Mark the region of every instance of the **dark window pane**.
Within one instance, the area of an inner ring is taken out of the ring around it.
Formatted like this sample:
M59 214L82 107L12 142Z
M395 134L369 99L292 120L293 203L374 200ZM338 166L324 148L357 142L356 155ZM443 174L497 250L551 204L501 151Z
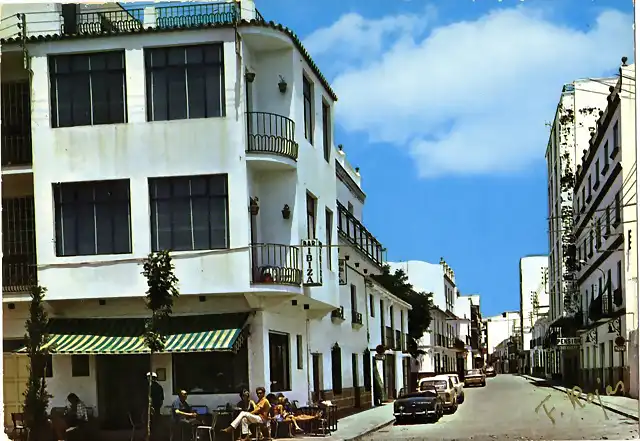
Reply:
M164 49L151 49L146 51L147 57L147 66L155 68L158 67L162 67L166 66L166 54Z
M167 62L168 66L178 66L182 67L186 64L185 57L185 49L181 47L171 48L167 49Z
M186 81L186 77L184 68L180 67L166 70L168 85L167 92L169 120L186 119L187 115Z
M223 105L222 100L222 68L214 66L208 66L206 70L205 85L205 89L201 92L206 92L206 101L207 117L218 117L222 115L222 109Z
M94 209L93 204L86 204L79 204L74 207L76 214L77 230L76 234L77 240L77 253L80 255L92 255L96 253L95 238L95 229L96 225L94 219Z
M193 250L192 237L190 200L188 198L180 199L176 198L172 200L171 207L172 211L171 216L171 226L173 243L172 244L172 249L177 251L184 250Z
M214 249L227 247L227 230L228 232L227 224L227 202L226 198L215 198L210 200L210 224L211 246Z
M215 45L209 45L204 47L204 62L207 64L213 64L217 63L222 64L222 46L217 44Z
M89 70L90 57L87 55L74 55L70 57L71 72L88 72Z
M205 82L205 66L193 66L187 69L188 88L189 118L203 118L207 116L206 111L211 109L206 109L206 96L208 93Z
M96 72L105 71L107 68L107 54L95 54L90 56L90 66L92 72Z
M192 47L186 47L186 64L193 64L200 65L204 63L204 58L203 47L199 46Z
M152 100L150 108L152 117L151 121L163 121L168 119L167 84L167 76L165 71L155 70L151 74L150 83L151 81L151 92Z
M211 244L210 219L209 202L209 198L198 198L193 200L192 205L194 248L197 249L209 249Z
M124 52L111 52L106 54L107 62L107 68L116 70L120 69L124 69L125 66L124 61Z

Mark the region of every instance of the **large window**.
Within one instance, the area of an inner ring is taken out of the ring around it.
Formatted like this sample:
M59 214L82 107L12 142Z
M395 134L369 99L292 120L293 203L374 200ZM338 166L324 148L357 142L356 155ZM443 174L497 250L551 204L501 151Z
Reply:
M110 180L106 181L81 182L54 184L56 256L119 254L131 253L130 204L129 180Z
M316 199L309 193L307 193L306 198L307 222L307 239L316 239Z
M271 392L291 391L290 372L290 347L289 334L270 332L269 337L270 376L271 388Z
M333 394L336 395L342 394L342 366L341 349L337 344L332 347L331 354L332 378L332 386Z
M243 388L249 388L248 369L248 352L246 342L237 353L226 352L178 353L172 354L173 376L173 394L177 395L180 390L184 389L190 394L215 394L236 393Z
M328 104L323 101L322 104L322 112L323 134L323 143L324 159L328 162L330 161L331 149L331 119L330 108Z
M145 53L147 101L147 115L148 121L159 121L217 117L224 116L224 73L223 48L221 44L211 44L205 45L146 49Z
M161 250L171 250L176 251L218 249L228 248L228 205L227 174L223 175L209 175L186 177L160 178L149 179L151 210L152 249L156 251Z
M52 127L65 127L122 123L126 122L126 97L124 50L90 54L60 55L49 57L49 64L51 99L51 121Z
M313 117L313 87L311 83L306 76L303 75L303 98L304 120L305 139L307 139L313 145L313 128L314 124Z

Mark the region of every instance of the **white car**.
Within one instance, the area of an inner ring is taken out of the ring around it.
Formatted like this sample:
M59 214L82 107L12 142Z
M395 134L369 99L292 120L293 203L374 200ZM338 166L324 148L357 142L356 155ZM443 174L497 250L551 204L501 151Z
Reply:
M453 384L452 380L448 376L443 375L435 377L429 377L421 379L419 383L419 390L425 390L427 386L432 386L436 388L437 392L442 398L444 409L453 413L457 410L458 406L457 395L457 391Z
M457 374L443 374L436 376L436 378L445 377L450 378L453 385L456 390L457 396L457 402L461 404L464 402L464 383L461 382Z

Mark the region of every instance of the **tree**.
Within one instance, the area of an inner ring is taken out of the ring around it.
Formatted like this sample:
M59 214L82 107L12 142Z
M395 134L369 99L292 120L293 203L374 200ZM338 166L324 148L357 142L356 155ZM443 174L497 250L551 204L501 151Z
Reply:
M163 351L165 346L168 322L171 315L174 301L179 295L177 287L178 280L174 273L174 267L169 251L159 251L148 255L143 264L142 274L147 280L148 288L145 301L147 307L151 312L151 317L146 320L144 338L146 345L152 354ZM152 379L149 375L148 382L148 398L146 440L150 441L151 427L151 414L152 400L151 393Z
M393 274L389 265L384 265L381 275L372 275L371 278L380 284L392 294L411 305L412 309L408 313L408 350L412 357L416 358L424 353L419 347L419 341L430 326L431 318L430 312L432 305L432 293L416 292L408 281L408 277L402 269L397 269Z
M30 434L30 440L39 441L44 439L49 428L47 410L51 396L46 389L45 373L48 354L48 350L45 346L49 339L48 332L49 319L44 306L45 287L35 286L30 291L31 300L29 308L29 316L25 325L27 331L25 335L26 348L30 361L27 388L24 394L24 405L25 423Z

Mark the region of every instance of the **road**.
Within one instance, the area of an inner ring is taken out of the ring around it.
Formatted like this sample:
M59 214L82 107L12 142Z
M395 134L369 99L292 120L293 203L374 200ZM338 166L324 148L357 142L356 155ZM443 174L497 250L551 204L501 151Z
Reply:
M465 388L465 400L454 414L445 415L436 423L401 425L390 426L368 436L364 441L417 440L462 440L471 439L477 441L509 439L550 440L638 439L638 422L609 411L605 414L600 406L580 401L585 406L574 409L569 397L561 392L540 383L534 383L522 377L505 374L492 378L488 378L486 387ZM541 406L536 414L536 408L550 395L545 404L555 421L555 425Z

